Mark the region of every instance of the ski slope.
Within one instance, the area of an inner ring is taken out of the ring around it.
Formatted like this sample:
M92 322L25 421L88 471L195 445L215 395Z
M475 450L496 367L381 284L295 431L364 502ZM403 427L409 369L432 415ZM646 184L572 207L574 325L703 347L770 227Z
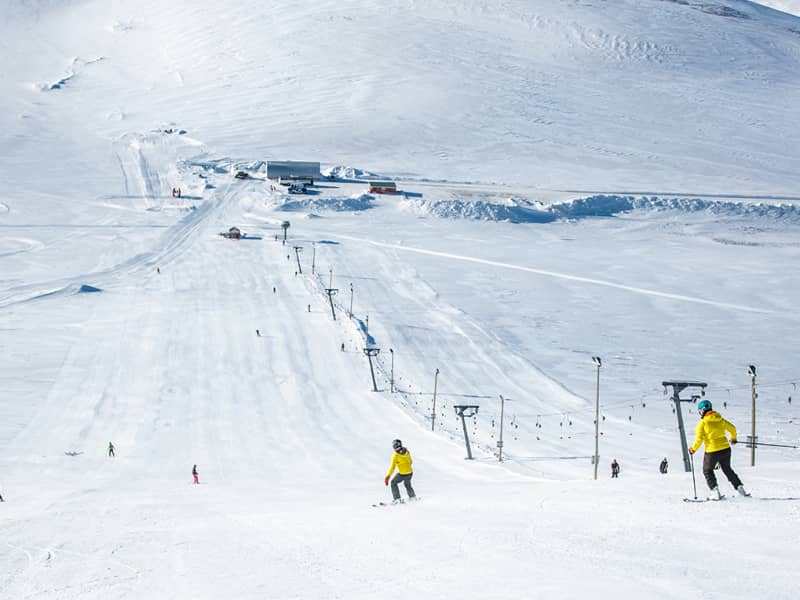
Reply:
M384 598L400 593L423 598L687 598L792 598L800 494L798 449L764 446L752 468L744 443L733 448L735 468L754 497L740 499L720 476L725 502L688 504L682 498L707 495L703 477L683 472L676 418L660 382L682 378L708 382L707 398L747 436L750 424L750 364L758 365L758 436L764 443L797 446L800 429L796 365L799 288L793 268L800 254L796 127L798 19L746 2L444 2L260 4L5 1L0 28L7 65L0 115L0 330L0 598ZM299 196L264 178L263 159L318 159L333 176ZM418 503L373 508L390 497L383 481L398 436L413 454ZM600 479L593 480L596 355L600 355ZM402 194L368 195L364 174L396 179ZM474 459L468 462L455 404L481 407L467 423ZM692 403L683 405L690 438L697 417ZM365 348L377 348L374 390ZM219 236L234 225L247 234L241 241ZM620 479L609 478L612 457L623 465ZM504 462L495 452L503 423ZM657 466L666 455L671 471L662 477ZM196 463L201 485L190 483Z

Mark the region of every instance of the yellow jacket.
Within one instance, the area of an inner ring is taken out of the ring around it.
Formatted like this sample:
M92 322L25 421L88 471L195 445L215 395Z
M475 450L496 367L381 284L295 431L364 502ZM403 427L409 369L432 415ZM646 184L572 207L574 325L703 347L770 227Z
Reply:
M735 426L726 420L718 413L714 411L710 411L705 414L697 424L695 440L691 448L694 452L705 443L705 452L714 452L726 449L730 447L726 431L731 433L731 440L735 441L737 435Z
M401 453L396 451L393 456L390 468L387 474L387 478L391 476L396 468L401 475L407 475L412 473L412 459L410 453L407 449L402 448L403 452Z

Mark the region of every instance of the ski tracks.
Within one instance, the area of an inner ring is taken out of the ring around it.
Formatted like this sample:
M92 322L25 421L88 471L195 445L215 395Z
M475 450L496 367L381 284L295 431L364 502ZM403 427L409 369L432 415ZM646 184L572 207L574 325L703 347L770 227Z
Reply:
M719 301L693 296L638 287L610 281L520 265L510 263L439 251L377 241L369 239L344 235L340 235L341 238L364 243L368 243L376 246L449 259L485 265L499 268L515 270L578 283L608 287L633 293L683 302L695 303L744 312L764 314L780 314L784 316L795 316L760 308Z

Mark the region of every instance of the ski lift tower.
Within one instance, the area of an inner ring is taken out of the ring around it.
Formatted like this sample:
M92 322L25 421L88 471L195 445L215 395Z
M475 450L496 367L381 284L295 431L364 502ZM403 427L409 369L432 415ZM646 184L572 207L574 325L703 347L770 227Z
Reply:
M455 405L454 407L456 415L460 417L462 422L462 426L464 434L467 452L467 460L473 460L465 419L466 418L475 416L478 413L479 405Z
M367 347L362 350L369 360L370 369L372 378L373 385L373 389L376 393L379 391L377 387L373 365L372 358L377 357L380 352L380 349L375 347Z
M672 400L675 405L675 411L677 415L681 445L685 471L689 472L692 470L689 456L681 407L681 402L696 402L700 397L705 395L706 383L700 382L664 381L662 383L666 394L668 386L672 388ZM684 399L680 398L680 393L687 388L700 388L700 394L694 394L688 399Z
M290 222L288 221L283 221L281 224L284 233L283 242L284 246L287 238L287 231L290 226Z

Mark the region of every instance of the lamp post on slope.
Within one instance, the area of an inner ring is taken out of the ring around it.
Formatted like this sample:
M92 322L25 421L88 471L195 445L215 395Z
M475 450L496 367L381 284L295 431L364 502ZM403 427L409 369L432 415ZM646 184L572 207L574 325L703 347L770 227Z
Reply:
M751 377L751 426L751 466L755 466L756 431L756 400L757 396L756 389L756 367L753 365L749 365L748 369L748 373Z
M435 372L435 376L433 397L432 412L431 411L432 431L435 431L436 400L438 380L439 371L438 367Z
M596 390L595 423L595 442L594 465L594 480L597 480L598 475L599 457L599 395L601 359L599 356L593 356L592 360L596 368Z
M392 348L390 348L391 361L390 384L390 392L394 394L394 352Z

